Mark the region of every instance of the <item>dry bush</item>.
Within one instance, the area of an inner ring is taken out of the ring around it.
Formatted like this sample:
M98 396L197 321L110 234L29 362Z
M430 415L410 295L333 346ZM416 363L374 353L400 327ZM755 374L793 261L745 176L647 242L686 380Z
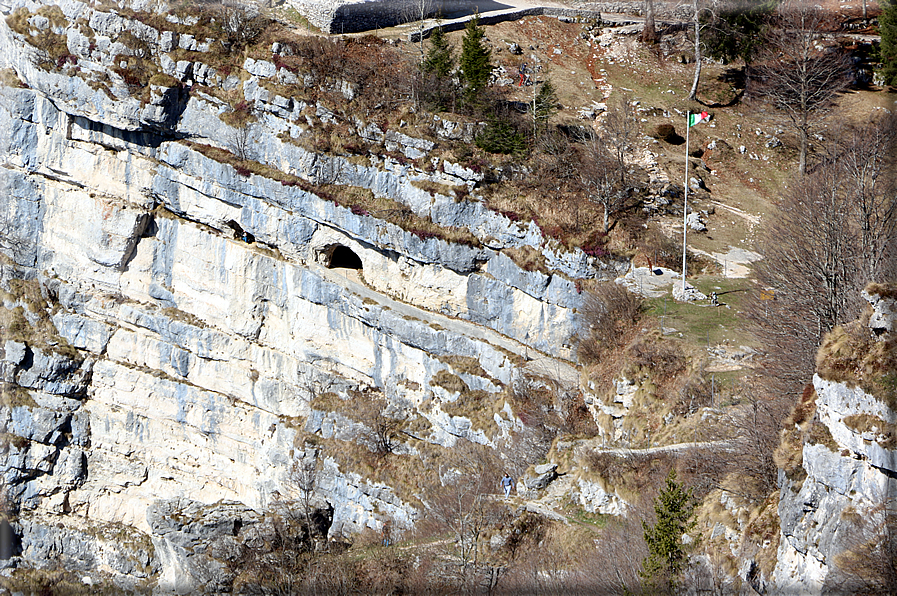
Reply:
M696 498L702 499L712 490L722 488L728 475L740 468L737 461L729 447L722 445L718 448L689 450L681 455L676 461L677 474L687 486L691 488Z
M367 447L380 458L385 457L393 452L398 443L398 437L404 425L404 420L393 417L389 411L389 404L385 399L370 396L365 394L357 396L352 403L354 407L351 416L363 424L366 430L363 438Z
M461 442L454 447L453 461L438 465L432 484L424 489L428 497L426 514L418 525L420 531L426 536L448 536L448 542L441 543L439 550L444 563L443 576L454 592L475 593L485 586L494 587L500 576L499 570L504 564L502 553L493 551L489 545L489 538L512 519L504 502L494 498L503 470L502 464L493 449L476 444Z
M841 533L844 550L834 557L834 568L826 578L822 593L837 594L862 594L872 596L897 594L897 516L893 512L894 502L880 503L859 514L855 511L844 510L841 515L841 519L849 529Z
M627 352L631 365L636 368L640 368L651 371L652 380L658 385L670 382L686 370L686 359L678 342L673 341L654 336L641 336L629 346Z
M239 50L256 42L272 23L271 19L259 13L256 8L232 1L223 2L213 13L220 27L222 36L222 44L228 52Z
M597 451L590 454L587 459L589 470L607 481L616 490L621 490L625 493L634 495L653 494L659 490L670 470L676 463L674 456L669 453L645 453L637 451L630 451L621 453L606 451Z
M608 282L597 287L586 296L583 304L580 325L582 329L578 352L580 359L587 363L598 361L604 353L620 346L629 336L640 320L643 308L643 301L641 297L612 282Z
M765 499L773 491L777 489L778 467L775 460L775 453L780 441L779 431L791 408L791 401L785 398L767 399L761 397L755 389L749 389L746 393L748 397L748 405L731 416L731 426L734 437L732 441L731 454L738 467L738 474L742 480L740 490L744 496L754 501Z
M676 392L675 400L672 406L671 410L674 415L686 417L693 414L701 408L711 406L712 399L711 384L705 376L700 372L696 371L682 380L681 386Z
M376 594L390 595L395 594L419 594L426 585L426 566L422 567L414 559L411 553L400 552L393 548L382 548L376 547L367 549L364 556L354 561L353 570L353 593Z
M644 538L643 523L653 523L655 517L650 497L646 495L629 507L625 515L614 519L599 535L596 546L584 554L573 577L574 592L625 596L650 593L643 587L639 573L642 563L649 554Z
M587 573L582 572L583 561L589 557L595 548L595 535L591 529L576 525L549 523L542 518L536 518L530 514L524 514L526 527L522 534L522 542L508 568L498 594L529 594L552 595L596 593L589 589L590 581Z

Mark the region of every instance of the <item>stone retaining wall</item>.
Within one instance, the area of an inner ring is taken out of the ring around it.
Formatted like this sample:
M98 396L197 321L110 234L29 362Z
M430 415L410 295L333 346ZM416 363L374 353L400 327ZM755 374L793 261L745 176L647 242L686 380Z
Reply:
M325 33L351 33L398 25L404 22L414 21L415 5L419 0L287 0L293 6L315 26ZM631 2L600 2L578 3L571 8L551 7L533 7L514 10L512 6L508 6L506 11L497 7L501 3L496 1L494 10L483 10L481 24L493 24L534 15L575 18L600 18L600 13L642 15L643 1ZM482 4L469 0L433 0L434 13L449 15L463 9L476 7ZM655 8L658 18L665 17L684 18L688 17L688 8L674 3L658 2ZM446 30L462 29L469 16L442 23ZM431 27L424 31L425 38L429 33Z

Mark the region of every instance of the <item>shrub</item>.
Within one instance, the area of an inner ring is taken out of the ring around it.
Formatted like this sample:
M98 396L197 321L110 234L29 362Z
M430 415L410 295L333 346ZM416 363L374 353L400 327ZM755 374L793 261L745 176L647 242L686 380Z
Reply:
M620 345L639 322L643 308L643 301L641 297L612 282L608 282L597 287L586 295L583 305L580 324L583 329L579 349L580 358L587 362L597 361L603 352Z
M503 120L492 120L480 134L476 137L475 142L477 146L487 152L497 154L506 154L523 153L526 149L526 144L524 135L517 130L511 123Z

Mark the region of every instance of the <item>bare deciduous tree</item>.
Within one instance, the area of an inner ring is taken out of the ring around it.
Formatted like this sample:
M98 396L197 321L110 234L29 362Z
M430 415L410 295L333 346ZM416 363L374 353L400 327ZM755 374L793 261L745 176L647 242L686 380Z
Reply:
M763 247L764 259L756 268L757 278L763 289L747 310L753 329L768 354L764 365L766 381L774 393L797 395L813 373L816 351L824 335L836 325L855 319L863 305L858 293L869 282L892 278L897 270L897 197L892 184L897 153L895 141L897 118L890 116L860 128L841 131L840 138L832 142L824 163L805 176L796 179L781 201L768 229Z
M693 0L693 18L694 40L694 49L695 71L692 85L688 97L689 100L696 100L697 93L702 67L702 56L700 36L701 26L699 0Z
M239 160L253 160L255 155L252 123L246 123L245 125L232 128L227 137L227 147Z
M631 96L622 93L609 107L602 129L602 136L604 141L612 150L617 163L619 180L622 185L626 185L626 168L625 159L634 150L640 131L640 123Z
M887 264L894 256L894 242L897 237L897 172L897 114L890 114L866 126L846 128L835 132L833 159L839 160L847 180L851 201L856 210L857 224L859 228L862 260L866 267L866 281L874 281L878 274L884 279L892 278L897 272L888 269Z
M419 64L423 64L425 56L424 47L424 32L426 19L433 15L435 11L435 4L434 0L409 0L407 4L403 7L401 14L402 20L407 23L416 22L418 27L416 31L420 57Z
M477 593L483 588L490 592L494 591L506 571L507 561L501 556L495 556L489 548L486 539L488 532L507 520L508 512L506 507L494 497L501 474L493 455L480 445L467 444L456 446L457 464L452 470L440 470L440 484L434 487L431 494L435 495L428 507L428 518L437 533L450 532L453 541L445 553L450 560L450 575L455 589L461 593Z
M764 49L761 53L753 77L761 94L786 115L798 136L799 148L799 174L806 173L811 134L814 124L814 117L824 112L831 104L836 95L848 85L850 64L847 56L840 48L824 45L822 38L825 13L816 4L806 0L791 0L780 7L773 26L766 35Z
M624 195L617 188L618 164L608 151L605 144L599 136L595 135L585 140L581 167L579 171L580 181L589 200L603 208L603 217L602 230L606 233L609 228L610 217L622 207Z
M580 182L590 201L603 206L603 233L608 231L610 218L624 206L626 197L624 189L626 182L626 158L635 146L640 129L639 122L629 95L622 95L613 103L608 111L600 133L589 132L581 140L584 148L579 173Z
M317 484L319 463L318 452L313 448L309 448L301 460L294 462L290 475L290 480L299 491L305 519L310 539L314 541L314 530L312 520L313 507L312 502Z
M384 398L372 398L365 396L362 401L358 401L356 411L360 420L366 427L366 439L370 447L378 457L384 457L392 453L398 444L397 438L404 425L404 420L394 417L388 413L389 405Z

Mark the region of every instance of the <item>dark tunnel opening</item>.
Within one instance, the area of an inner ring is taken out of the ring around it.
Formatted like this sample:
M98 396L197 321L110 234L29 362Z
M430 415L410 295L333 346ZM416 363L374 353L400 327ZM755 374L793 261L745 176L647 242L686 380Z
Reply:
M345 246L339 245L334 248L330 259L329 268L341 268L361 270L362 268L362 261L352 250Z

